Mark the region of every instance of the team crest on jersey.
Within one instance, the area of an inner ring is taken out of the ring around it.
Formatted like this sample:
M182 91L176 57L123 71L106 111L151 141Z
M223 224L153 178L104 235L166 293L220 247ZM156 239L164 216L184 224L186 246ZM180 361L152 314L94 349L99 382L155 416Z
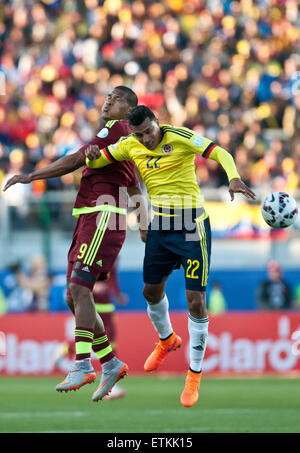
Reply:
M104 138L108 136L109 132L108 128L105 127L101 129L97 135L100 138Z
M173 149L172 145L168 144L166 144L162 146L162 152L166 154L170 154L173 150Z

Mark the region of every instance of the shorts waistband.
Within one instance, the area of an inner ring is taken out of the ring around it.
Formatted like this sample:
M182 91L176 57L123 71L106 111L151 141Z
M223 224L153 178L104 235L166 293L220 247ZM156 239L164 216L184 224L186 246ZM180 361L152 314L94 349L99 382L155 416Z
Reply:
M127 215L127 209L116 206L106 204L104 205L99 205L92 207L87 207L73 208L72 214L74 217L78 217L83 214L89 214L102 211L107 212L111 212L123 215Z
M184 216L189 216L194 219L195 219L201 216L205 213L205 209L203 207L197 208L188 208L184 209L174 208L159 207L155 206L152 205L152 208L155 215L166 216L171 216L169 217L177 216L186 217Z

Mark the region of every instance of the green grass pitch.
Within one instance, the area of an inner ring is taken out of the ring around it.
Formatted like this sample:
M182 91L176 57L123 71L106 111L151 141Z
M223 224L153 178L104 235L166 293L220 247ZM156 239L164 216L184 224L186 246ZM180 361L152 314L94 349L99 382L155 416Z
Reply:
M202 379L199 400L193 408L183 408L179 401L184 382L184 376L166 376L157 374L149 376L129 376L119 383L127 392L126 398L95 403L90 400L98 382L86 386L76 392L62 393L55 392L55 385L61 378L0 377L0 433L189 433L300 433L300 393L299 378L291 379L280 377L240 378L215 378L207 376Z

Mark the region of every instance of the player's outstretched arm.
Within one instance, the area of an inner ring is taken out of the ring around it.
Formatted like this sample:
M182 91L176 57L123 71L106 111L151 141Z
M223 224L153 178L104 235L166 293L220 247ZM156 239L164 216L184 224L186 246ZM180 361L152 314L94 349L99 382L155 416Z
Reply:
M18 183L27 184L31 183L31 179L30 175L15 175L9 179L6 183L3 189L3 191L5 191L10 187Z
M221 164L226 173L228 177L229 183L229 191L231 198L233 202L235 193L241 193L247 198L255 200L256 196L254 192L242 181L239 175L233 158L230 153L225 150L219 146L216 146L212 151L209 156L209 158L214 160Z
M76 170L85 164L85 157L79 150L77 152L63 157L58 159L47 166L39 169L29 174L25 175L16 175L9 179L6 184L3 190L6 191L10 187L15 184L19 183L26 184L31 183L32 181L57 177L59 177L72 172Z

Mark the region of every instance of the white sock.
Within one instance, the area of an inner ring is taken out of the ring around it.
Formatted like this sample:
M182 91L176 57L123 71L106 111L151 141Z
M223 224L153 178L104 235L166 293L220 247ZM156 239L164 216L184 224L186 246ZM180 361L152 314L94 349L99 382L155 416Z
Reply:
M202 365L205 352L208 334L208 326L209 322L207 317L200 319L195 318L189 314L188 317L188 328L190 340L189 346L190 360L190 369L196 372L200 372L202 368Z
M169 315L169 303L166 294L161 301L157 303L148 303L147 312L150 319L155 329L158 333L160 339L164 339L171 335L173 331Z

